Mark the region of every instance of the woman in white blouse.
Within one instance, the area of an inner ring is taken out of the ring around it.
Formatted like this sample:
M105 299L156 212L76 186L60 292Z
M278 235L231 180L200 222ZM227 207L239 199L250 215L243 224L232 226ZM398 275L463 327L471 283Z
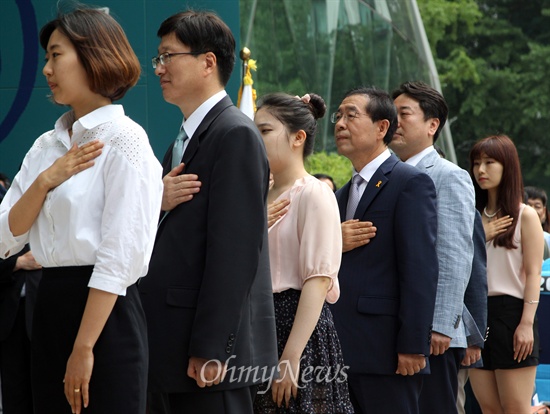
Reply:
M121 98L140 78L140 64L119 24L107 14L99 10L82 8L60 16L42 27L40 41L47 54L43 71L56 103L72 107L56 123L54 129L41 135L29 151L0 208L0 253L4 258L17 253L27 242L31 244L35 258L44 267L35 310L32 344L32 382L35 413L144 413L145 407L148 356L145 321L135 281L145 275L152 250L162 195L161 167L154 155L144 130L124 114L123 106L111 104Z
M340 293L337 276L341 261L342 241L339 210L333 191L324 183L307 173L304 167L304 159L312 153L318 118L324 117L326 106L321 96L310 94L301 99L285 94L271 94L262 98L254 119L264 141L274 182L269 191L267 204L289 203L281 215L269 228L269 248L276 320L280 372L271 383L264 384L256 397L254 409L256 413L353 413L349 397L346 370L331 313L327 304L337 302Z

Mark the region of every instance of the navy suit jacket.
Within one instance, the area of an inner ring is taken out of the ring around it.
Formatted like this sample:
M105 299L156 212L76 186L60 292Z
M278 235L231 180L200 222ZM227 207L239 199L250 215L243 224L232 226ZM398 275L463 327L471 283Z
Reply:
M350 366L349 373L395 375L398 353L429 355L431 332L438 276L438 262L435 245L437 230L436 194L433 182L429 176L415 168L405 164L392 155L377 170L370 181L359 203L354 217L362 221L371 221L377 229L376 236L367 244L343 254L339 277L341 295L339 300L332 308L338 335L341 342L345 363ZM336 193L342 220L344 222L350 184L348 183ZM429 372L429 366L423 372Z
M191 201L178 205L160 222L148 274L138 285L147 318L150 350L149 391L174 393L185 392L205 392L239 388L262 381L262 372L245 374L254 368L271 368L277 364L276 336L267 234L266 203L269 178L268 163L262 139L255 125L226 97L211 109L191 138L182 160L185 164L184 173L197 174L202 185ZM230 371L222 384L202 389L187 374L189 356L228 361ZM163 160L164 175L171 169L171 147ZM239 376L239 367L250 370Z
M486 337L487 321L487 299L488 293L486 264L487 258L485 239L485 234L482 222L481 216L476 209L474 225L473 241L474 245L474 252L471 275L464 296L465 311L470 315L463 315L463 319L466 325L468 346L478 346L483 349ZM482 361L480 360L470 367L482 367Z

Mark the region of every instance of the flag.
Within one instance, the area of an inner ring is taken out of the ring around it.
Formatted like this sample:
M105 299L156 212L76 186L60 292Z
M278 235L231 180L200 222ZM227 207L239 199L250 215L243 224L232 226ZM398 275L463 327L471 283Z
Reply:
M248 58L249 53L245 54L247 58L243 58L244 62L244 74L241 86L239 90L238 105L239 109L251 119L254 119L254 115L256 110L256 91L253 87L253 81L251 73L251 70L257 71L256 61ZM240 56L244 56L242 52Z

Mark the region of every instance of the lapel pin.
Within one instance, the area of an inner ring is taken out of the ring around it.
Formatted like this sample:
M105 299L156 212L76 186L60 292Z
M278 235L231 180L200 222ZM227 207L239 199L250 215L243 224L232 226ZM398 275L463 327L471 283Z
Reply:
M378 181L376 185L377 189L378 188L381 186L382 182L383 181Z

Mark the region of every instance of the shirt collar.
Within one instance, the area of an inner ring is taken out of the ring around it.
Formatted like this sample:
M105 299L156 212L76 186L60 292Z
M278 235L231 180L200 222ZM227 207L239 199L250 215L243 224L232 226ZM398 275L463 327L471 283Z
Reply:
M73 142L78 142L86 131L94 128L101 124L108 122L125 115L125 113L122 105L117 105L112 104L103 106L89 113L77 120L75 120L74 110L69 111L64 114L56 121L54 129L57 137L65 144L72 142L68 134L68 130L72 127L73 138L72 139Z
M374 174L383 163L385 161L391 156L389 149L386 149L374 159L370 162L358 173L366 182L370 181ZM355 176L357 173L356 171L353 175Z
M412 166L416 166L421 159L425 157L424 156L433 151L435 151L435 149L433 145L431 145L420 152L411 157L404 162Z
M222 90L213 95L199 106L191 115L189 118L182 123L182 127L184 127L187 136L191 138L205 117L214 106L224 98L227 94L225 90Z

